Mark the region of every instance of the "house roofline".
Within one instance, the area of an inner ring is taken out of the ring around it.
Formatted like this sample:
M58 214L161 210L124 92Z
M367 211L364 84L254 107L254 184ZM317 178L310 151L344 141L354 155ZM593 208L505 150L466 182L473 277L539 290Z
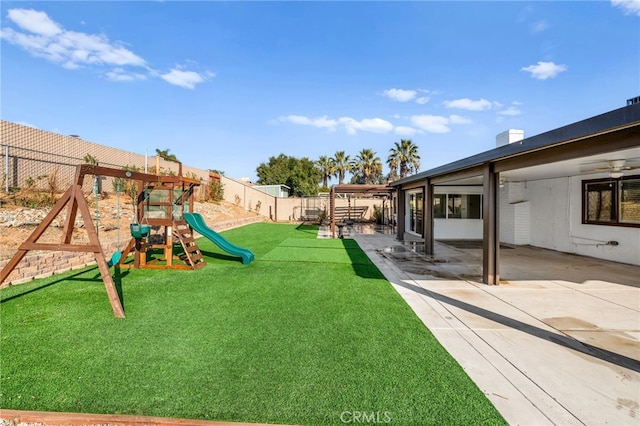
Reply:
M640 103L635 103L621 108L539 134L531 137L446 164L390 183L389 185L395 187L434 177L458 172L491 162L525 154L568 143L597 135L605 134L634 126L640 125Z

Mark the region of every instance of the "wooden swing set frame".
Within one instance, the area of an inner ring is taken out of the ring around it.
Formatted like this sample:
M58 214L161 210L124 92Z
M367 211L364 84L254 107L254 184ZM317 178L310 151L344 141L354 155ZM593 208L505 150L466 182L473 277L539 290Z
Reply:
M183 196L181 207L184 214L184 203L188 201L189 211L193 211L193 187L200 185L200 180L181 176L181 168L178 176L161 176L94 165L84 164L77 167L74 184L69 187L42 221L19 247L14 255L0 272L0 288L8 286L4 282L28 252L33 250L50 251L89 252L93 253L104 284L115 318L125 318L124 310L99 239L97 230L90 212L88 204L82 189L85 175L103 176L115 178L130 179L136 182L138 191L137 207L137 219L139 223L143 220L144 188L151 184L169 190L173 202L173 188L181 188ZM164 226L167 239L165 246L166 265L146 264L147 246L134 238L130 241L118 263L114 266L118 268L124 265L124 261L131 250L135 248L134 268L144 267L168 269L194 269L193 263L190 268L183 265L173 264L171 229L174 222L171 217L164 219L148 219L149 225ZM66 207L67 211L66 218L60 243L41 243L37 241L49 227L55 219ZM88 244L71 244L74 225L78 212L82 218L89 240ZM205 262L201 261L197 266L203 266Z

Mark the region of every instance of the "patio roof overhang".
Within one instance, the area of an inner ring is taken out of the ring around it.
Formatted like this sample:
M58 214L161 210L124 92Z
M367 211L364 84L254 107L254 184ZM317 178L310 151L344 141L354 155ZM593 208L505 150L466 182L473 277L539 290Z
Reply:
M432 205L434 187L440 185L483 185L483 281L488 284L499 284L499 273L498 196L500 181L523 181L592 174L594 168L605 166L612 160L640 160L640 104L634 104L507 145L450 163L391 183L390 186L398 189L398 217L404 217L404 189L423 188L425 205ZM423 213L425 252L433 255L434 239L432 209L424 208ZM403 223L398 221L398 237L402 240L405 229Z
M569 171L575 175L582 171L575 167L586 163L574 160L586 159L597 161L614 159L609 155L603 157L603 154L612 154L621 151L619 160L640 157L640 102L578 122L459 160L392 182L388 185L397 188L411 186L418 182L428 179L435 184L456 181L481 176L483 168L490 163L494 164L496 173L500 173L538 166L545 166L564 161L574 161L563 165L571 166L570 170L565 169L558 177ZM546 176L557 177L559 167L546 167ZM537 179L543 177L539 169L536 174Z

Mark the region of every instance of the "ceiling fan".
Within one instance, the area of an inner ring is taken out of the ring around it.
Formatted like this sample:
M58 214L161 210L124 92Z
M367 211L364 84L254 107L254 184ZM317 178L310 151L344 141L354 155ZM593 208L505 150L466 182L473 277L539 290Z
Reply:
M619 159L615 160L609 160L606 167L600 167L589 169L583 171L590 172L597 172L608 171L611 178L619 178L624 175L624 171L638 169L640 168L640 166L627 165L627 160L623 159Z

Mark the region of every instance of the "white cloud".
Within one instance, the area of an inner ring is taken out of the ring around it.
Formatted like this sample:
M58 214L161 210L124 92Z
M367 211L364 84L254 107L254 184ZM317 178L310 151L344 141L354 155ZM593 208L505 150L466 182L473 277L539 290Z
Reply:
M449 120L451 124L468 124L473 122L469 119L465 117L457 115L449 115Z
M294 123L292 124L305 125L320 128L325 128L331 131L335 131L337 124L338 124L336 120L330 119L326 116L324 116L312 119L304 116L296 115L287 115L289 116L280 117L280 121Z
M117 43L112 43L103 35L97 35L65 30L52 20L43 12L21 9L11 9L7 17L26 33L17 31L11 28L3 28L0 36L8 42L21 47L33 56L40 57L52 62L62 64L65 68L74 69L84 65L105 65L145 67L146 63L142 58Z
M0 37L9 43L20 47L32 55L60 65L68 69L75 69L83 67L114 67L105 72L105 77L112 81L122 81L143 80L147 75L160 77L171 84L191 89L212 75L208 72L202 74L175 68L166 73L161 73L151 69L144 59L119 43L110 41L105 35L80 32L67 30L53 20L44 12L28 9L10 9L7 14L8 18L18 29L4 27L0 31ZM140 72L131 71L125 68L134 68Z
M425 115L420 115L418 116L412 116L411 121L415 126L421 129L431 133L447 133L451 130L449 126L450 122L449 118L443 116Z
M415 90L407 90L391 88L393 89L384 90L383 95L393 100L400 102L407 102L412 100L416 97L417 93Z
M522 113L520 109L515 106L511 106L507 108L498 112L498 114L508 116L516 116L521 114Z
M342 125L348 134L355 134L359 131L378 133L388 133L394 129L393 123L380 118L373 118L363 119L359 121L349 117L342 117L338 119L332 119L325 115L317 118L311 118L299 115L279 116L279 122L288 122L293 124L309 126L319 128L324 128L330 131L335 131L338 125Z
M495 105L491 102L485 99L474 100L467 98L460 99L449 101L445 101L444 104L447 108L451 108L462 109L472 111L482 111L490 109Z
M48 37L53 36L62 32L62 29L43 12L36 11L32 9L10 9L7 14L9 19L22 29L32 33Z
M205 80L199 73L191 71L185 71L178 69L174 68L168 73L159 75L161 78L171 84L185 88L190 89L194 89L196 84L203 83Z
M365 119L358 121L349 117L341 117L338 121L343 124L348 134L354 134L358 131L363 131L375 133L387 133L393 130L394 126L389 122L380 118Z
M323 116L315 119L312 121L312 125L316 127L322 128L326 128L332 131L334 131L335 130L337 125L337 121L333 119L328 118L327 116Z
M544 31L549 28L549 24L545 21L541 20L530 24L530 28L531 32L536 33L538 33Z
M409 90L392 88L387 90L383 91L382 95L395 101L402 102L406 102L413 101L418 104L423 105L430 101L430 96L426 96L429 94L436 93L425 89ZM417 96L422 93L426 95L421 96Z
M419 128L418 133L422 130L432 133L447 133L451 131L451 125L460 125L472 123L472 120L459 115L452 114L447 117L446 116L426 115L422 115L412 116L410 120L413 125Z
M625 14L628 14L640 16L640 0L611 0L612 7L617 7L623 10Z
M143 80L147 78L146 75L139 73L129 72L122 68L116 68L104 74L106 78L111 81L128 81Z
M303 116L293 115L288 115L290 116L281 117L280 120L282 121L286 121L290 122L294 124L303 125L312 125L312 120L307 117Z
M413 127L403 126L396 126L394 130L395 134L403 136L412 136L418 133L422 133L422 131L414 128Z
M556 77L558 74L567 70L567 65L560 65L553 62L547 62L539 61L536 65L532 65L525 67L521 68L521 71L525 71L530 72L532 77L537 79L544 80Z

